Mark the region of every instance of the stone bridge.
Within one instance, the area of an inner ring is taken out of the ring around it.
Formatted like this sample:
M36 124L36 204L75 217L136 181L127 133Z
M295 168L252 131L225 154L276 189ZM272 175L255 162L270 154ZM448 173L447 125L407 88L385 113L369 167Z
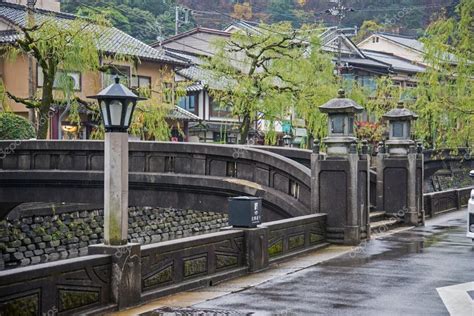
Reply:
M289 158L262 148L204 144L159 142L130 142L129 169L130 173L129 194L130 205L165 207L221 212L227 211L227 197L243 195L259 196L263 197L264 221L276 220L310 214L311 182L310 169L302 164L293 160L298 152L309 157L310 151L287 150L286 154ZM103 203L103 179L104 157L103 141L24 141L12 147L9 141L1 141L0 147L13 149L0 162L0 206L2 219L16 205L26 202L56 202Z
M208 211L225 212L227 208L227 198L240 195L263 196L264 221L276 220L310 214L311 180L311 151L302 149L266 146L245 146L160 142L130 142L130 205L168 207ZM0 218L5 217L8 212L20 203L31 202L67 202L103 204L103 141L26 141L13 145L8 141L1 141L0 148L12 148L0 162ZM437 171L453 165L474 168L473 161L465 149L460 149L457 155L452 155L449 150L435 152L425 151L425 181ZM376 205L375 193L376 174L372 169L371 174L371 204Z

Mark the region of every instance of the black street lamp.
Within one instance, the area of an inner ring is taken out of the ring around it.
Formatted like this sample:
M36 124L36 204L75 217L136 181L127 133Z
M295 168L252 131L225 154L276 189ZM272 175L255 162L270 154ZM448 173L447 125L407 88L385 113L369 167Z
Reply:
M90 98L98 100L100 111L105 128L104 159L104 244L107 246L119 246L127 244L128 234L128 154L128 129L131 123L134 111L137 101L145 99L136 95L119 82L119 78L117 77L114 84L110 85L95 96L88 96Z
M125 86L120 83L120 77L115 77L115 83L109 86L94 96L87 97L98 100L100 112L106 132L127 132L132 120L133 114L137 101L146 100L146 98L143 98L136 95Z
M286 134L283 138L284 146L287 147L291 147L292 143L292 136L288 134Z

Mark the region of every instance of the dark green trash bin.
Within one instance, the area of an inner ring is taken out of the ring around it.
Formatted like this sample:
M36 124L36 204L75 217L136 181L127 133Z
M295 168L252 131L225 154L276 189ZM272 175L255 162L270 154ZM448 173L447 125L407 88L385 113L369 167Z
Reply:
M257 225L261 224L262 218L262 198L258 197L251 197L243 196L241 197L237 197L229 198L229 224L234 227L251 228L257 227Z

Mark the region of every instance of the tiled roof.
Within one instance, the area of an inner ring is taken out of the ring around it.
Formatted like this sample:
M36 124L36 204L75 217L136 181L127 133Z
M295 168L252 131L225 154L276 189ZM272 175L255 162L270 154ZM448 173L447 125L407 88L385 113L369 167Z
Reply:
M198 92L203 90L204 89L204 85L198 82L198 83L193 84L187 87L186 86L186 91L189 92Z
M395 70L414 73L423 72L426 70L426 67L417 64L408 60L387 53L365 50L363 50L364 54L369 57L378 61L386 63L391 65L391 67Z
M93 24L90 27L99 33L98 44L98 49L104 52L114 54L120 54L134 56L146 60L158 61L168 63L182 65L186 64L182 60L176 59L168 55L166 51L162 49L155 49L150 46L114 27L105 27ZM23 27L26 26L27 11L25 6L1 2L0 5L0 18L14 25ZM68 23L78 17L74 15L49 11L45 10L35 9L35 20L40 23L46 20L53 19L62 23L66 28ZM0 43L7 43L14 39L11 34L0 34Z
M230 37L231 34L227 32L209 28L202 27L198 27L185 32L184 32L174 36L172 36L160 42L156 42L151 44L152 47L155 47L167 44L167 43L175 41L181 38L182 38L193 35L193 34L202 33L212 34L222 36Z
M19 34L15 31L9 30L5 31L0 31L0 44L6 44L13 43L19 38Z
M421 42L414 38L407 37L393 34L382 33L378 33L376 34L392 41L402 45L419 51L422 52L424 51L424 46Z
M194 81L198 81L212 89L219 90L224 90L228 89L233 86L233 81L229 79L223 78L215 78L214 74L210 71L202 68L198 66L193 66L183 69L177 71L178 74L190 80Z
M200 119L200 118L194 114L178 106L174 106L173 110L167 115L168 118L176 120L195 121L201 120Z

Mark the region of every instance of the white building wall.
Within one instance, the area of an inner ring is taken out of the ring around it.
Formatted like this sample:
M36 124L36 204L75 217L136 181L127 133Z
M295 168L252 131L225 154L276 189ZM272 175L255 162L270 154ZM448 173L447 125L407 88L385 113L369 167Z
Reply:
M400 57L419 63L423 63L423 54L415 50L412 50L407 47L406 48L402 46L396 44L383 38L384 37L378 37L378 41L374 42L372 39L377 35L373 35L359 44L357 46L361 49L363 49L375 51L392 54L396 56Z

